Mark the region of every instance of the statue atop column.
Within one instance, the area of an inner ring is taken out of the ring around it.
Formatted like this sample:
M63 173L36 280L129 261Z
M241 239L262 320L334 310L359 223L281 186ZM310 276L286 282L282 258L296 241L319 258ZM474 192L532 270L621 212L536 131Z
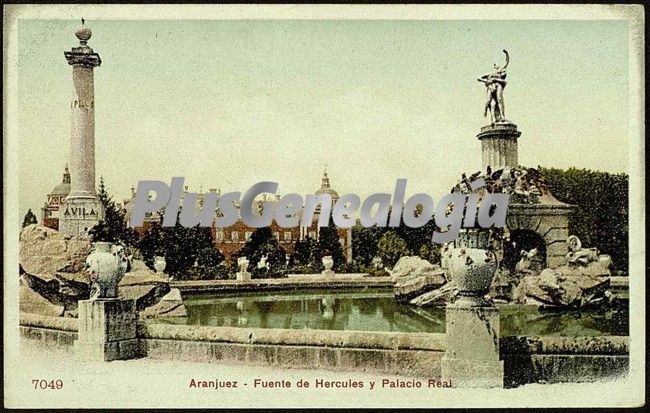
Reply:
M488 111L490 112L492 124L504 122L507 122L505 118L505 108L503 96L503 91L507 83L506 80L506 69L509 63L509 56L508 51L504 50L506 61L502 68L495 63L491 72L482 76L477 80L485 84L487 93L487 99L484 110L484 116L487 116Z

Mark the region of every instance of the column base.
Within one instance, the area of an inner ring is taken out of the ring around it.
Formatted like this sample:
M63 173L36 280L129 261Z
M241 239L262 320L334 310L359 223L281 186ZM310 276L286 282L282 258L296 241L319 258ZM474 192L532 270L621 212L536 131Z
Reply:
M87 237L89 230L99 223L100 220L104 218L104 211L101 204L95 195L90 196L74 197L69 196L63 201L59 208L59 231L67 235Z

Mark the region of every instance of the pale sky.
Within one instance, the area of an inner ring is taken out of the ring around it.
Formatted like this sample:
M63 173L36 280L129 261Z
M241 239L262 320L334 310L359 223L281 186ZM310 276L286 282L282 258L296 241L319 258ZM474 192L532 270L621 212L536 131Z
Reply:
M101 174L118 201L128 196L130 186L145 178L169 182L172 176L184 176L193 191L212 187L241 192L260 180L279 181L279 193L311 193L318 188L325 163L334 188L341 194L351 192L364 196L378 192L392 192L397 178L408 178L407 195L425 192L437 199L451 188L462 172L476 172L481 166L480 143L475 136L487 120L482 116L486 88L475 79L504 61L503 48L511 55L505 92L506 116L523 131L519 143L519 163L526 166L575 167L614 172L628 172L628 30L626 21L203 21L103 21L87 21L94 33L89 45L102 57L103 65L95 70L96 156L97 183ZM48 193L58 183L69 156L71 70L62 53L79 44L74 34L80 22L56 20L21 20L18 25L19 130L20 134L19 177L20 215L31 207L41 222L40 209Z

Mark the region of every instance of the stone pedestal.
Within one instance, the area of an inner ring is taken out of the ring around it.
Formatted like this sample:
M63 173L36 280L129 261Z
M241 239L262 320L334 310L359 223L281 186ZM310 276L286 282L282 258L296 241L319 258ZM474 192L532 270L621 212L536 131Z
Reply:
M477 136L481 142L482 148L482 156L483 170L490 166L493 171L509 167L514 167L518 166L518 153L517 140L521 134L516 125L509 122L499 122L481 128L481 132Z
M78 339L74 344L76 354L83 360L92 361L105 361L133 359L139 357L139 343L136 337L137 319L137 314L134 300L116 299L99 299L95 300L85 300L79 301L78 318Z
M79 197L68 196L62 203L59 208L59 231L67 235L80 236L86 236L89 230L95 226L100 220L104 218L104 211L102 206L96 196L92 195L91 196Z
M466 387L497 388L503 387L503 362L499 358L499 311L482 298L461 296L456 302L447 305L446 312L446 351L441 363L441 379L450 381L452 386L462 388Z
M236 280L242 282L250 282L251 280L251 273L247 271L240 271L236 273Z

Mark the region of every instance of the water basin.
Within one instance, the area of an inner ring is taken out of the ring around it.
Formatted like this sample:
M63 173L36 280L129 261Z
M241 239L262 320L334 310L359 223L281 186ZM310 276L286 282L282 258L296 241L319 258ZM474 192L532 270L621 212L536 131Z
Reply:
M424 308L396 303L390 290L366 288L365 289L328 291L324 290L307 290L292 292L221 294L183 294L184 302L188 312L188 318L172 318L155 320L162 323L176 323L193 325L266 328L412 332L445 333L445 308ZM509 306L501 306L501 336L522 335L598 336L603 335L628 335L628 312L626 308L603 310L599 309L576 311L547 311L528 306Z

